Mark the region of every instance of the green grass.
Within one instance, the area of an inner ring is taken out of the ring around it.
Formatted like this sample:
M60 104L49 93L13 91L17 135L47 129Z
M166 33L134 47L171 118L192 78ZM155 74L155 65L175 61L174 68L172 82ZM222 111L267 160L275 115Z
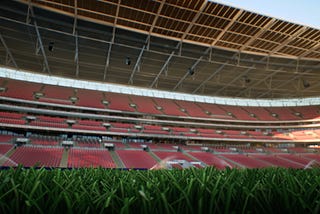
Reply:
M105 169L89 169L67 170L55 169L51 170L39 169L27 169L19 168L0 171L0 213L116 213L229 213L320 213L320 169L300 170L274 168L264 169L229 169L220 171L213 168L180 170L134 171L111 170Z

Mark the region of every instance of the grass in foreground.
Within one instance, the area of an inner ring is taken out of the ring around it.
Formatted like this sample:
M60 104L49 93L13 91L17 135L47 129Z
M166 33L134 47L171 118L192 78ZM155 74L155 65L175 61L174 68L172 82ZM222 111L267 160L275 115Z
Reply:
M89 169L67 170L55 169L51 170L39 169L28 169L19 168L0 171L0 213L141 213L281 213L320 213L320 169L300 170L274 168L264 169L236 169L219 171L213 168L180 170L137 171L133 170L129 171L101 169Z

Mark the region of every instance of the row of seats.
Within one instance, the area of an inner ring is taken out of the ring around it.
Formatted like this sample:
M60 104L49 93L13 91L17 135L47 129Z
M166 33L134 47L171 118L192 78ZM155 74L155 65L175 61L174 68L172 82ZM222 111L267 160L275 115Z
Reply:
M24 118L28 115L8 112L0 112L0 123L23 125L28 125L42 127L68 129L97 131L106 132L104 131L119 133L138 133L162 135L170 135L194 137L215 138L245 139L282 140L311 140L320 138L320 130L317 129L313 130L300 130L279 132L277 131L264 132L258 131L221 130L206 128L192 128L192 129L184 127L165 127L169 129L164 130L162 125L140 125L139 129L132 123L109 122L110 127L104 127L103 125L104 121L86 120L88 119L80 120L76 120L76 124L68 124L66 118L46 116L37 116L35 120L29 121Z
M177 116L184 117L191 117L208 118L256 121L280 121L308 119L315 119L320 117L318 106L294 107L244 107L224 105L201 103L168 99L131 95L80 89L71 88L59 86L46 85L21 81L8 79L0 79L2 83L2 87L7 90L0 92L1 96L20 99L54 103L68 105L72 105L95 108L106 109L129 112L138 112L148 114Z
M177 151L177 149L185 151L202 151L206 148L217 153L308 153L316 151L316 148L294 147L278 147L280 148L273 147L253 146L241 144L196 144L184 145L180 143L167 143L135 142L118 142L110 140L108 141L103 141L99 138L95 137L80 137L74 136L70 138L74 143L73 147L99 148L103 148L105 142L111 142L114 146L116 150L134 149L142 150L146 144L150 151ZM62 145L59 143L67 139L58 136L36 135L31 135L27 138L30 140L26 143L29 145L46 146L54 146L56 147ZM0 134L0 145L13 145L16 138L25 138L22 136L18 135Z
M303 168L312 163L320 164L320 155L311 153L291 154L280 153L278 154L250 154L228 153L215 154L207 152L197 151L190 151L185 153L174 151L153 151L152 153L139 150L116 150L113 154L119 157L117 161L112 157L111 152L105 149L71 148L68 151L67 167L71 168L88 167L92 167L115 168L119 167L132 168L150 168L157 164L159 160L167 159L171 161L180 160L191 162L202 162L206 165L210 166L214 166L220 169L228 167L232 168L236 167L253 168L276 167L295 168ZM21 164L27 167L35 166L58 167L61 165L62 156L64 149L61 147L48 147L26 146L22 146L15 149L13 153L3 164L3 166L15 166ZM0 152L6 152L13 147L8 144L0 144ZM174 163L179 165L179 162Z

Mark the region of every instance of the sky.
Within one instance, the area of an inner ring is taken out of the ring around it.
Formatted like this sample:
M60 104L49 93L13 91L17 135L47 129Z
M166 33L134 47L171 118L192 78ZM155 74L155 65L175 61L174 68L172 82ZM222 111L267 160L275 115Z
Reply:
M304 25L320 29L320 0L213 0L214 2L218 2L223 4L232 6L265 15L295 23Z

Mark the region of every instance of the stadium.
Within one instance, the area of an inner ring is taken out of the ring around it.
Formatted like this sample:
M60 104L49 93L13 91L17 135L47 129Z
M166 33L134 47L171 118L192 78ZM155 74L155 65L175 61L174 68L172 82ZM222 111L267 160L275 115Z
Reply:
M275 18L209 0L89 0L2 0L0 4L0 173L0 209L2 213L108 212L113 213L269 213L273 212L320 213L320 182L319 178L320 150L320 29Z

